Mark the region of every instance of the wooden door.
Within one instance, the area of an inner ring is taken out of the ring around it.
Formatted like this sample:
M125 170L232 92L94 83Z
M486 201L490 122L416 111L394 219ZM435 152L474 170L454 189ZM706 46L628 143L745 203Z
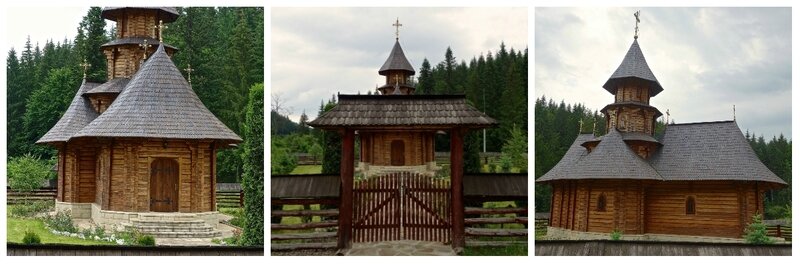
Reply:
M401 140L394 140L391 144L391 165L394 166L403 166L405 165L404 158L404 142Z
M151 163L150 190L150 211L157 212L178 212L178 164L175 159L163 158L158 158Z

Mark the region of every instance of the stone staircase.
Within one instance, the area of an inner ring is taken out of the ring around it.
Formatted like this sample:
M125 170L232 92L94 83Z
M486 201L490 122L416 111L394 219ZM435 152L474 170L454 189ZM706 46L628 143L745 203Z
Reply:
M133 228L144 234L151 235L158 238L205 238L220 237L222 233L209 225L204 221L191 214L164 214L148 213L146 214L139 214L138 218L133 218L125 226Z

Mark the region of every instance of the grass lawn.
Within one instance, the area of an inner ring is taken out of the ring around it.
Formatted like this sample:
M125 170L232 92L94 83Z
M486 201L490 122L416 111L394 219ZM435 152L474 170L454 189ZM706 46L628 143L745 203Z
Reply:
M54 235L45 228L42 220L36 219L26 219L10 217L7 217L7 242L21 243L25 233L28 230L36 233L40 236L42 244L63 244L86 245L115 245L114 243L105 241L85 240L78 238Z
M321 173L322 165L299 165L289 174L317 174Z
M515 246L501 247L466 247L462 253L463 256L528 256L528 249L527 245L513 245Z

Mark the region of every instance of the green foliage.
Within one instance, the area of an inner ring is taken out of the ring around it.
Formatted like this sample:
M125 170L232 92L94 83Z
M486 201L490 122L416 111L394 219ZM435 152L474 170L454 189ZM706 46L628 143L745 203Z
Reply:
M263 245L264 241L263 232L264 234L264 183L263 136L264 132L263 121L264 120L263 113L264 106L263 102L264 92L264 88L263 84L258 84L251 87L247 106L246 119L244 130L244 135L245 139L243 161L244 159L244 172L242 183L245 198L244 211L244 224L242 237L240 243L244 245Z
M54 208L54 201L27 201L23 203L18 204L8 205L8 211L9 215L13 217L28 218L33 217L39 214L52 211Z
M144 236L139 236L136 241L136 244L142 246L154 246L156 245L154 236L149 235L142 235Z
M341 156L342 146L341 137L337 132L331 131L322 131L321 133L323 154L322 161L322 174L339 173L340 171ZM336 101L332 98L328 103L321 107L319 114L321 115L336 106Z
M30 154L27 154L19 157L14 157L10 159L7 165L8 185L12 190L27 192L32 191L42 186L43 182L54 177L55 172L51 170L52 165L51 161L41 159Z
M29 245L34 244L41 244L41 240L40 236L36 233L31 231L25 231L25 233L22 241L24 245L25 244Z
M527 133L514 125L510 132L510 137L503 146L502 151L501 164L506 158L512 167L518 168L522 171L527 171L527 157L526 155L528 151L527 137Z
M28 147L28 151L33 154L43 158L48 159L54 154L54 150L50 147L35 145L31 144L40 138L55 125L66 110L80 85L80 78L74 71L66 67L50 71L41 88L33 92L27 100L26 107L26 111L23 118L23 127L26 134L26 140L31 143Z
M792 220L792 208L791 204L787 204L785 207L785 213L783 218L789 221L790 223Z
M744 238L747 243L752 244L771 244L775 242L767 235L767 226L762 222L762 218L760 214L758 214L753 216L752 221L745 229L745 234Z
M44 222L50 229L63 232L75 233L79 230L74 224L73 220L69 211L60 211L55 214L51 215L44 218Z
M618 241L621 240L622 236L622 232L618 230L615 229L610 235L610 239L614 241Z

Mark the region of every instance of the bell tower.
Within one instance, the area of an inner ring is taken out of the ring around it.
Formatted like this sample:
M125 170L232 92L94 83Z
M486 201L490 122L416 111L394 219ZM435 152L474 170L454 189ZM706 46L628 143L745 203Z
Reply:
M387 59L383 65L379 70L378 74L385 76L386 83L378 89L382 95L412 95L416 88L412 85L412 77L415 73L414 69L404 54L403 50L399 42L399 27L403 25L399 23L399 17L393 25L396 29L396 41Z
M116 39L100 46L107 59L107 80L118 78L129 78L137 72L144 60L155 52L158 45L163 40L161 35L166 23L174 22L180 16L175 8L167 7L107 7L102 10L101 17L116 22ZM170 57L177 49L173 47L165 44L165 50Z

